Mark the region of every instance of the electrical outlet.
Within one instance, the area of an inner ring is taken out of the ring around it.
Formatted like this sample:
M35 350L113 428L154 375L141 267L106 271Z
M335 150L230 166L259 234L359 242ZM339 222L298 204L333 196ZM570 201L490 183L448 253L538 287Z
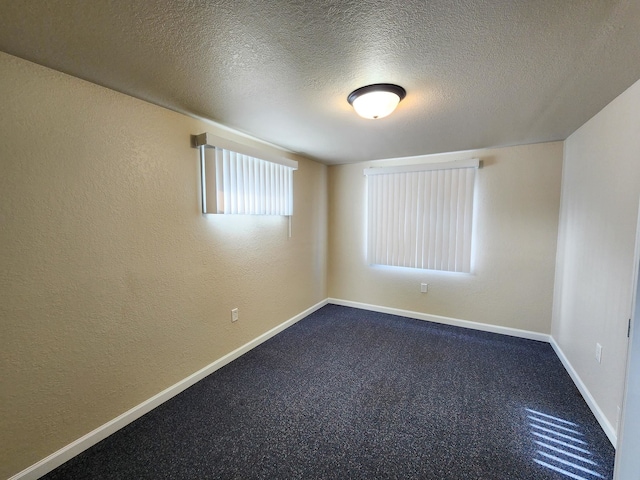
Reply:
M598 342L596 345L596 349L595 356L598 363L601 363L602 351L602 347Z
M428 284L426 283L421 283L421 293L427 293L428 291Z
M232 322L236 322L237 321L239 317L239 313L238 308L235 308L231 310L231 320Z

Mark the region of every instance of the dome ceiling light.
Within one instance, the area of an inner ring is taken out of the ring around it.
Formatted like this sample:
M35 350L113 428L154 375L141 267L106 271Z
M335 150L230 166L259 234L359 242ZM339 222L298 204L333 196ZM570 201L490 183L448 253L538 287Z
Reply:
M350 93L347 98L348 102L352 105L358 115L364 118L371 119L377 119L385 117L392 113L395 109L400 101L406 96L406 91L403 87L393 84L382 83L369 85L359 88Z

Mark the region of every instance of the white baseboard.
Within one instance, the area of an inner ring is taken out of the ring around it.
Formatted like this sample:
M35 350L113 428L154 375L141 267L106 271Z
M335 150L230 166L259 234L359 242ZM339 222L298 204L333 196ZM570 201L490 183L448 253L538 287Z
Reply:
M553 337L550 337L550 341L551 345L567 371L589 407L604 431L615 449L617 445L617 434L615 429L608 420L584 383L576 371L573 367L564 353Z
M97 443L119 430L214 372L277 334L306 317L327 304L327 300L324 300L270 330L198 371L152 397L52 454L33 465L9 478L8 480L36 480Z
M550 339L549 335L541 333L475 322L428 314L412 311L374 305L332 298L328 298L328 303L343 306L384 313L437 323L455 326L506 335L549 343Z

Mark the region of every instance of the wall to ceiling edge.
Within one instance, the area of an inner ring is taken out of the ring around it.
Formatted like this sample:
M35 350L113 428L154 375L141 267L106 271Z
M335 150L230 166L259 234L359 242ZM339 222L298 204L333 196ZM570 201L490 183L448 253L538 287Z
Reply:
M0 390L0 478L6 478L26 468L326 298L327 222L326 166L297 156L299 168L294 174L294 214L290 239L286 217L204 216L200 213L198 151L190 147L190 135L208 131L245 143L260 144L217 127L0 52L0 191L3 199L0 208L0 299L2 384ZM239 307L239 322L230 323L230 309Z
M634 254L640 190L640 81L638 81L570 136L564 143L564 163L553 311L552 334L554 340L608 422L613 433L618 431L618 407L622 405L628 343L627 326L631 313ZM601 364L595 359L596 343L602 345Z

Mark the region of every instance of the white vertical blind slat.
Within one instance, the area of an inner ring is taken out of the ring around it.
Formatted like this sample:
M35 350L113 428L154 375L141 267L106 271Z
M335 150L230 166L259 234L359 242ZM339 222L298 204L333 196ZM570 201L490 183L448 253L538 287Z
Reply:
M438 180L437 173L430 172L428 177L431 177L431 188L429 192L430 209L429 212L428 220L429 241L427 245L428 251L428 269L436 269L436 254L437 212L438 184Z
M464 232L465 238L471 238L473 221L473 201L476 170L474 169L470 169L467 173L467 177L465 201L465 221ZM471 264L472 246L470 241L466 245L465 243L464 251L463 264L465 267Z
M374 190L376 196L374 200L376 207L374 211L376 212L376 221L375 223L377 230L375 237L377 242L374 250L375 254L376 263L387 264L387 258L382 256L384 253L383 248L386 243L384 240L384 235L386 231L386 225L388 212L385 207L387 201L386 192L384 188L384 184L388 179L385 177L380 177L375 180L376 190Z
M223 191L223 171L224 153L219 149L215 149L215 169L216 191L216 213L222 213L223 209L224 202Z
M441 170L436 173L437 177L436 205L435 238L434 260L435 268L439 270L443 270L442 250L443 234L444 214L443 210L444 206L444 171Z
M382 228L380 224L383 222L381 208L382 196L380 190L380 184L381 178L377 178L375 181L370 183L370 188L368 192L370 201L369 202L369 224L375 233L368 236L369 246L369 263L380 263L379 258L379 246L382 242Z
M447 270L454 271L456 267L457 241L457 208L459 197L458 185L460 176L458 170L451 171L451 180L449 202L449 234L447 262Z
M391 190L390 185L392 178L389 176L385 176L378 179L381 181L382 201L381 209L383 222L382 222L380 234L382 238L382 242L380 246L379 258L383 258L383 264L390 264L391 260L390 254L391 240L390 232L391 226L391 212L393 199L390 195Z
M418 188L419 176L416 175L409 178L411 185L409 199L410 208L407 213L407 219L406 219L408 226L405 242L407 254L404 262L410 264L410 266L415 268L416 264L416 249L417 245L415 241L417 225L418 193Z
M397 208L394 212L394 230L402 233L394 237L394 243L395 247L394 252L394 265L401 265L401 261L404 253L404 244L403 240L404 234L404 220L406 209L406 183L402 175L396 175L395 182L395 187L397 195Z
M268 201L267 207L267 211L275 210L275 170L273 164L268 164L268 172L269 170L268 177L269 181L268 186L268 193L267 197Z
M458 198L456 204L456 217L455 230L456 234L455 245L455 263L454 268L461 268L464 255L464 212L466 192L466 180L467 176L465 171L461 171L458 180L457 188L458 190Z
M225 152L223 166L223 184L228 187L223 187L224 200L223 203L223 213L230 213L232 207L231 206L231 152Z
M396 206L393 212L393 216L394 220L393 225L393 231L401 231L402 224L402 220L404 213L404 185L402 181L402 177L399 175L395 175L394 184L395 202ZM400 258L402 248L401 243L402 238L398 235L393 235L394 246L393 265L399 265L399 256Z
M423 249L418 247L422 244L423 231L424 229L424 216L423 212L425 207L424 187L425 177L424 172L418 172L418 183L416 193L416 227L413 242L415 242L415 268L423 268Z
M260 187L259 192L257 196L259 198L257 211L262 214L266 212L266 181L267 175L266 168L267 164L264 162L258 162L260 170Z
M378 229L374 222L376 217L374 212L375 206L374 198L372 196L374 193L374 188L373 182L367 182L366 187L367 200L366 204L367 208L367 230L370 232L374 232L377 236ZM366 250L367 260L369 264L373 264L375 256L374 248L376 243L375 240L374 235L367 235L366 244Z

